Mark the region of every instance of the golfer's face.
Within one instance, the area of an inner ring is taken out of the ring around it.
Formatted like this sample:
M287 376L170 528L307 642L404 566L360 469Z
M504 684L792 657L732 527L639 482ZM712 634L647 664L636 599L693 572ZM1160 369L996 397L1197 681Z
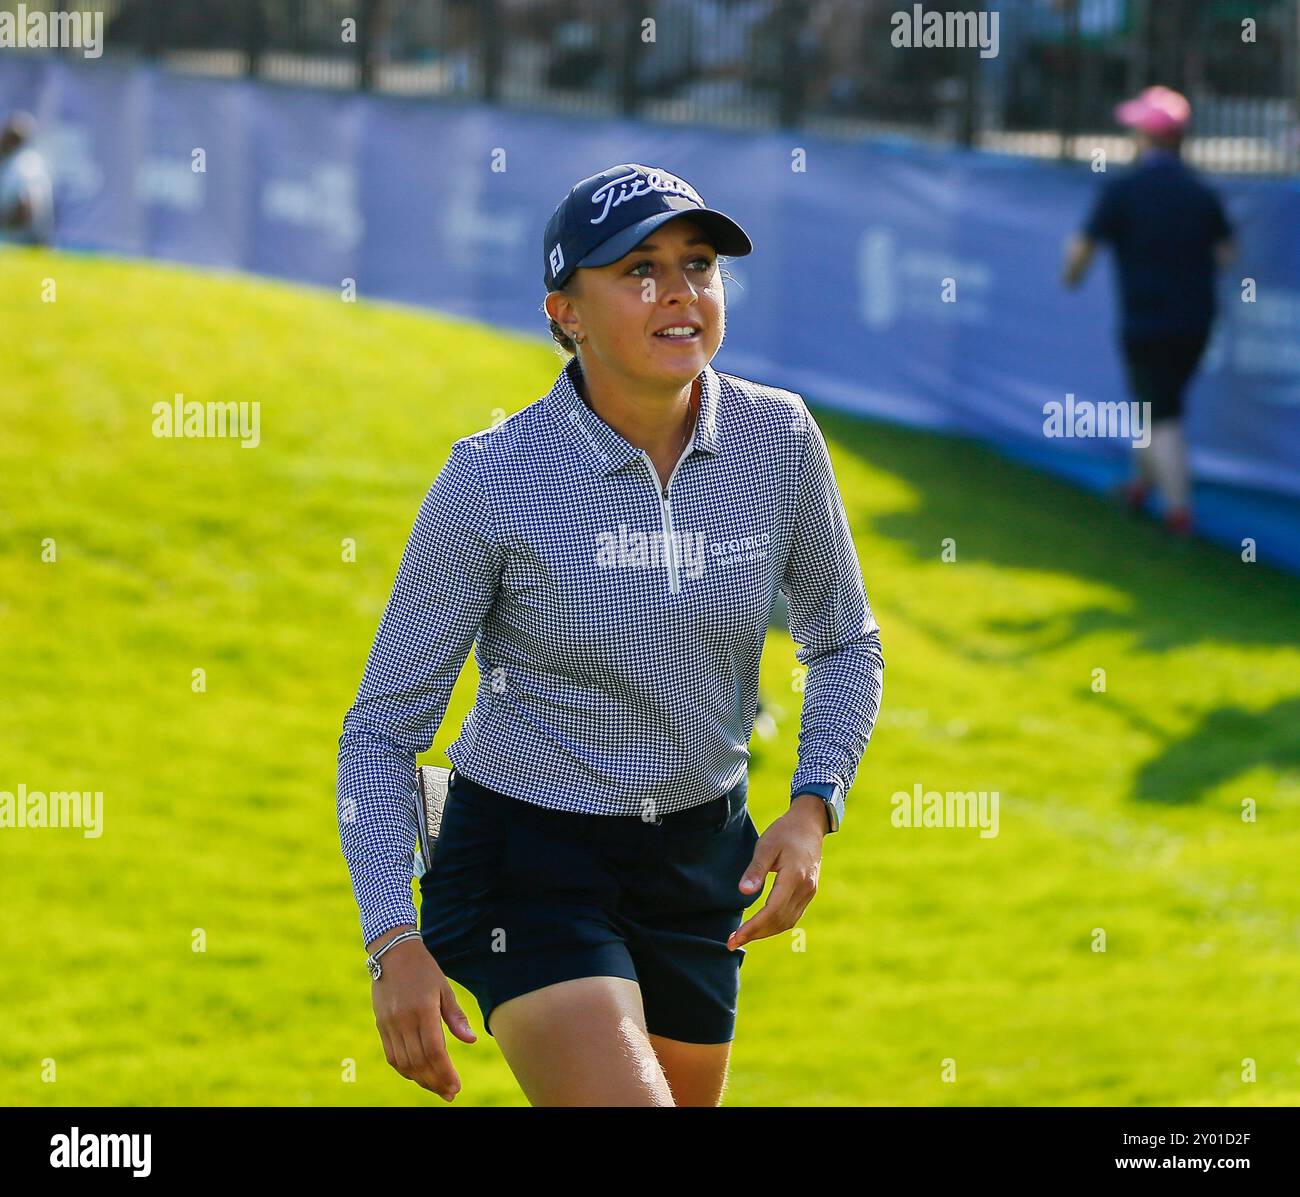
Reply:
M701 372L719 349L725 330L725 301L715 249L699 225L685 217L670 220L653 231L642 244L616 262L606 266L584 269L581 287L581 318L589 337L584 348L598 356L612 370L649 381L685 384ZM661 335L661 331L676 324L698 325L698 332L686 338Z

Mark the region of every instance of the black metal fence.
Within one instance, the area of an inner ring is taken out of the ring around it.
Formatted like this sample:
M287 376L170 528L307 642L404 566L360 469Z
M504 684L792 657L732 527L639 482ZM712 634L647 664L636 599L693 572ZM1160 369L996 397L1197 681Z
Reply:
M106 0L95 5L33 0L26 9L93 9L104 12L107 54L134 54L176 69L251 76L306 85L357 88L681 122L796 128L849 136L884 132L1015 152L1083 156L1100 143L1125 151L1112 115L1116 102L1156 81L1186 92L1195 112L1189 156L1217 169L1281 172L1300 170L1300 0L986 0L981 8L882 0Z

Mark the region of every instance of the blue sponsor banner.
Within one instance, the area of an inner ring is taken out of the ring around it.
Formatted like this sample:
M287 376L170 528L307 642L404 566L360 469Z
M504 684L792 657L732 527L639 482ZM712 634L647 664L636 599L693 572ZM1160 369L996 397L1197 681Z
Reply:
M1079 292L1066 292L1059 281L1063 242L1082 223L1104 175L1082 166L879 142L851 143L790 134L727 132L173 75L151 69L10 53L0 56L0 109L27 106L42 123L41 145L55 170L59 245L248 270L335 288L354 278L359 295L403 301L545 336L540 239L549 211L575 180L621 160L660 164L684 176L749 230L757 252L729 264L728 331L717 368L800 391L811 401L852 412L978 437L1012 456L1095 488L1125 474L1130 442L1119 437L1050 437L1045 431L1047 405L1126 401L1110 262L1102 262ZM1188 402L1187 427L1202 531L1234 548L1251 536L1262 560L1300 571L1300 188L1294 180L1214 177L1241 238L1238 260L1221 281L1220 320Z

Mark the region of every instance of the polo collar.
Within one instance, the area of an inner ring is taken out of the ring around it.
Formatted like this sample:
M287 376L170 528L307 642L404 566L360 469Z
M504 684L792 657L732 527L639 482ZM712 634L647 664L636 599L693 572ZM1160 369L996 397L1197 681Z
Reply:
M576 384L582 373L579 360L575 357L564 366L546 398L547 405L554 414L577 434L577 440L584 447L592 465L603 477L641 455L641 451L608 424L583 400ZM710 364L698 376L701 382L700 406L690 448L691 453L698 451L715 454L721 449L718 422L721 387L719 376Z

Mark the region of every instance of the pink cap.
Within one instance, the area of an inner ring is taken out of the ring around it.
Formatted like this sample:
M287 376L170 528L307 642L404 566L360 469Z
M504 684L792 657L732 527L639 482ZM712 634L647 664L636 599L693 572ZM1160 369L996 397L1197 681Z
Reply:
M1115 110L1115 118L1121 124L1139 129L1157 138L1164 138L1182 134L1190 119L1191 113L1189 101L1180 93L1169 88L1157 85L1145 89L1135 98L1120 104Z

